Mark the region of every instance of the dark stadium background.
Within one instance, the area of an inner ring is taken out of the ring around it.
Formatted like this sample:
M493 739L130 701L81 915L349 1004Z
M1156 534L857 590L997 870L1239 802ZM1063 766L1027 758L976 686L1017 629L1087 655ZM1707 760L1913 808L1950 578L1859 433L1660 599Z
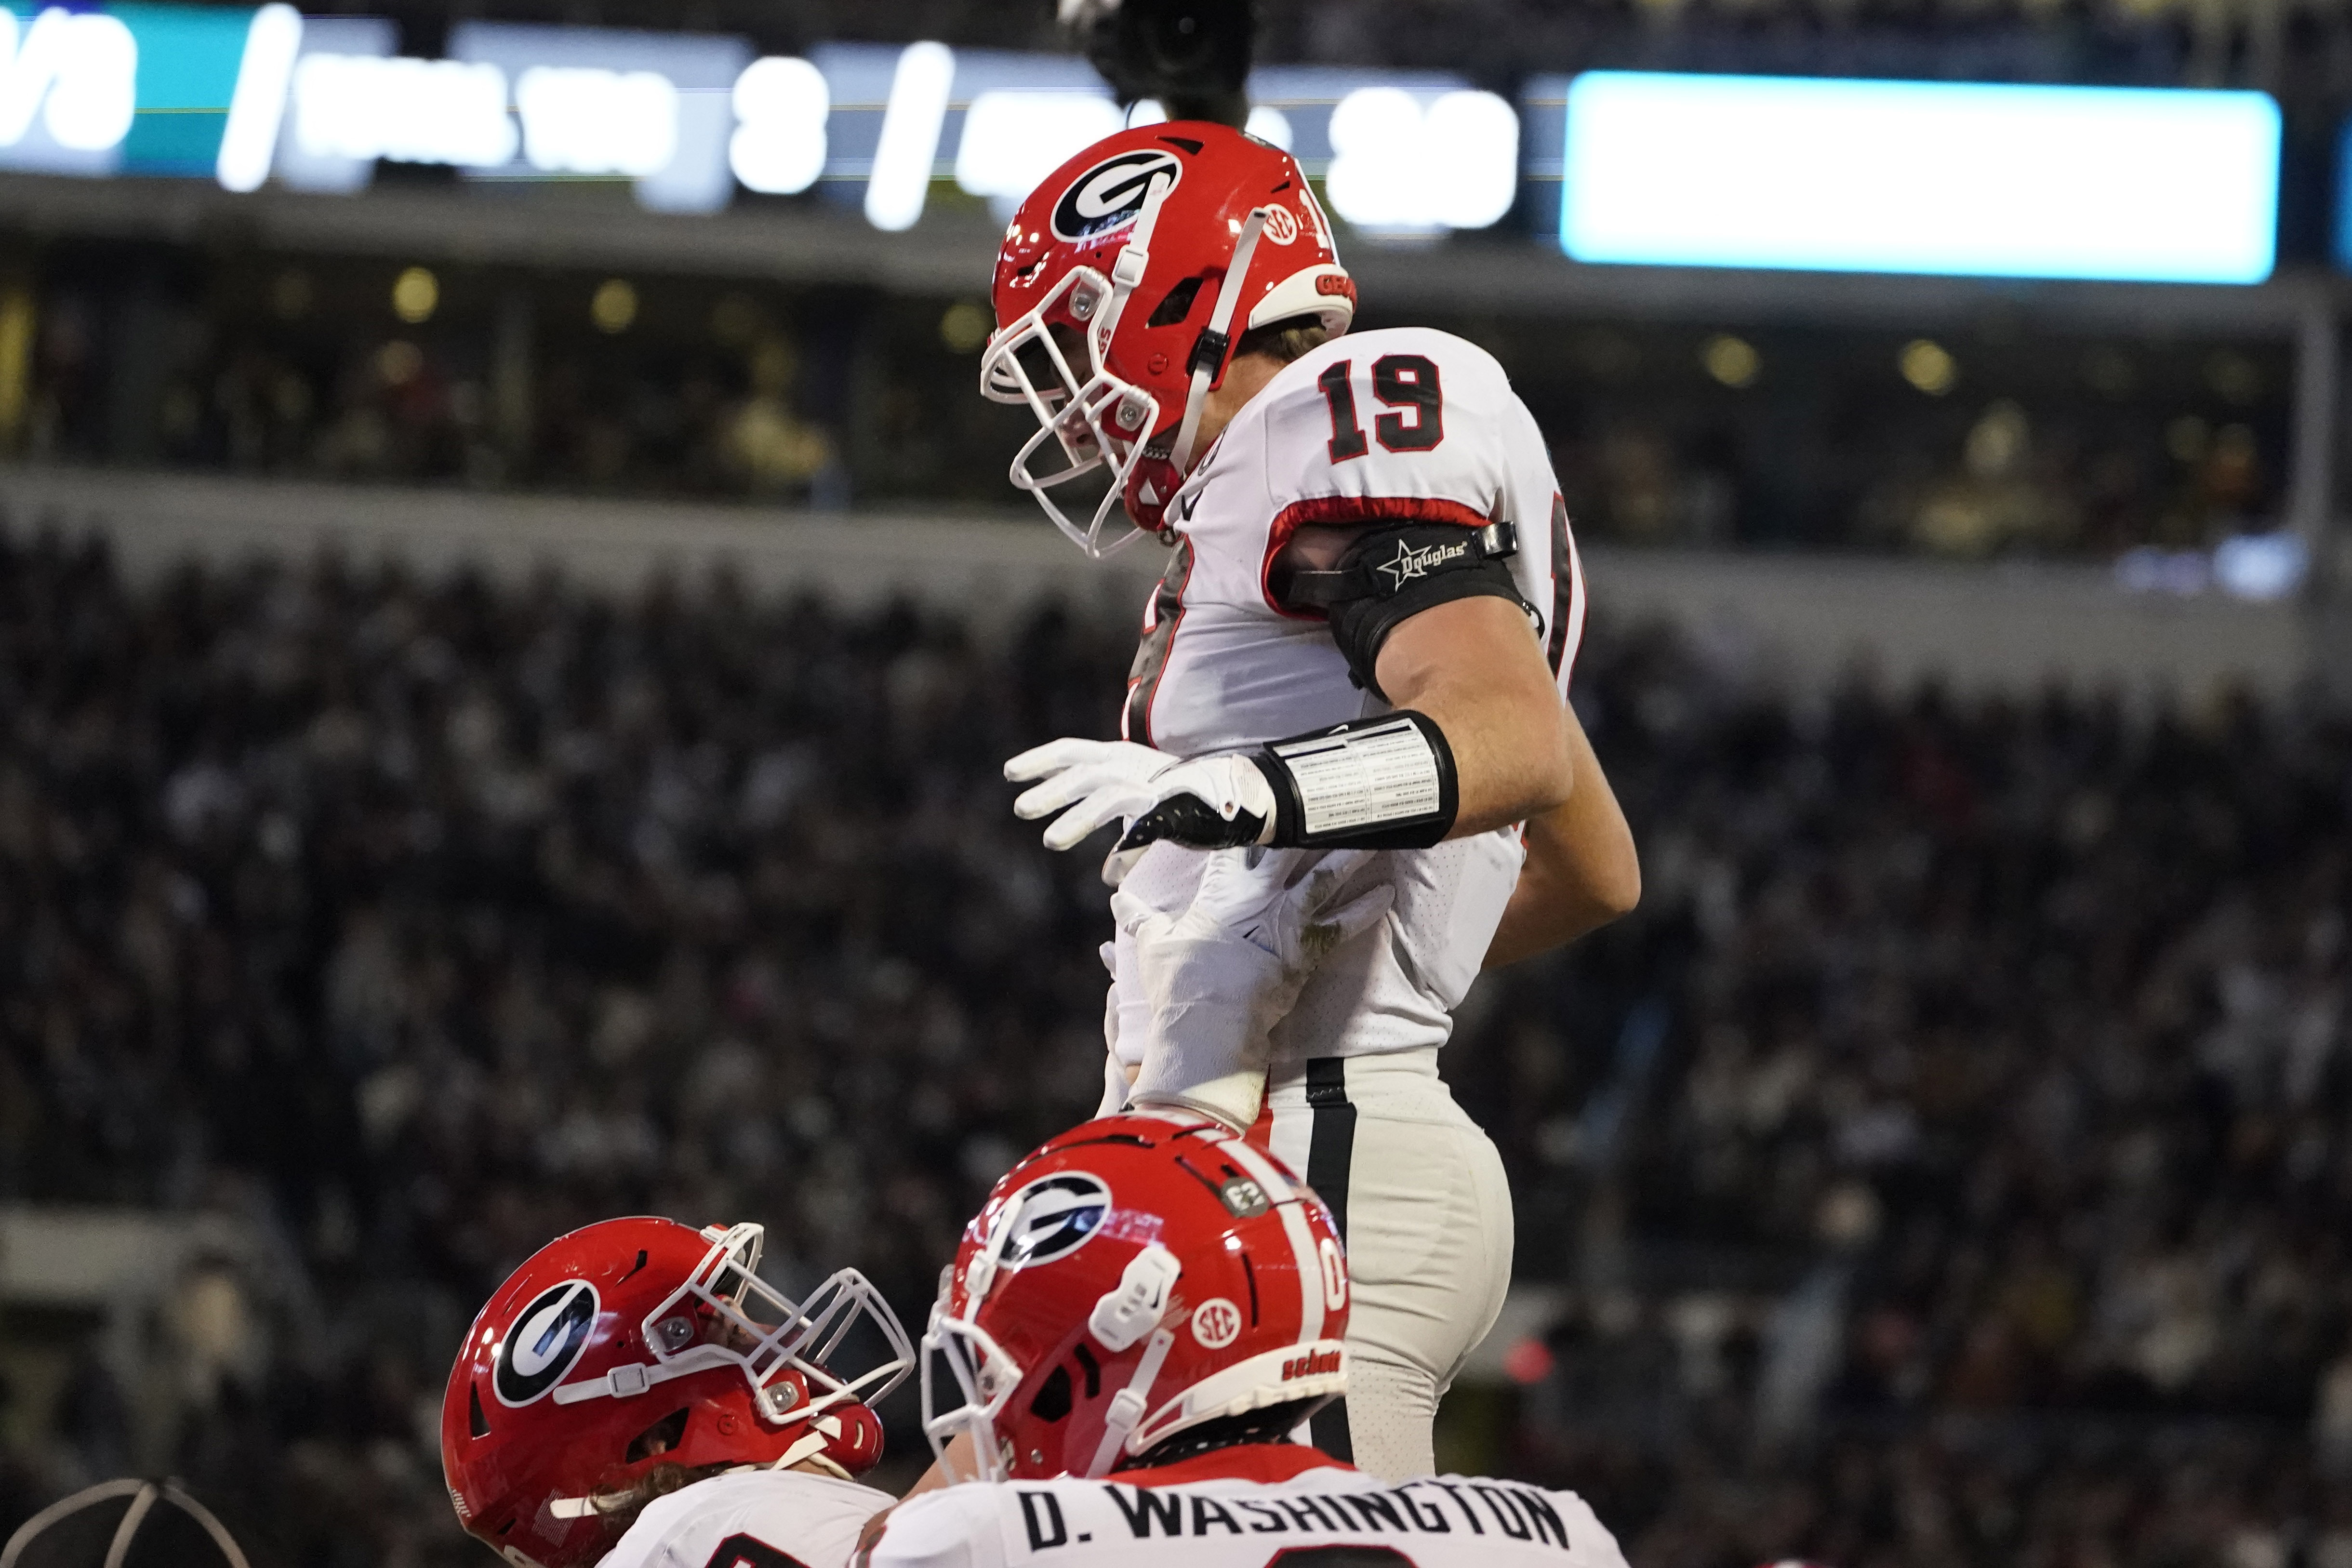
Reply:
M1089 857L1049 857L1012 815L1001 760L1049 736L1112 730L1143 578L1059 563L1002 477L1027 418L972 395L985 301L986 216L940 181L935 218L891 243L948 262L893 278L755 251L840 224L785 197L635 263L559 254L582 227L645 226L610 189L550 199L548 240L436 235L481 206L442 172L387 165L352 208L415 222L414 246L268 195L259 220L157 181L96 185L0 174L0 320L27 332L0 437L0 1534L75 1487L124 1472L181 1475L274 1564L466 1563L434 1449L439 1388L464 1323L507 1269L559 1230L619 1212L764 1221L781 1281L856 1264L917 1323L963 1218L1022 1147L1086 1114L1097 1093L1105 900ZM2326 5L1265 0L1262 60L1452 70L1511 98L1528 76L1599 68L2263 89L2285 112L2278 279L2245 292L1756 279L1654 295L1637 279L1549 284L1529 215L1418 253L1361 244L1368 324L1441 325L1496 352L1546 427L1591 567L1594 613L1574 698L1643 847L1643 903L1616 928L1481 984L1444 1059L1456 1093L1502 1145L1518 1197L1520 1289L1441 1425L1441 1460L1584 1491L1643 1568L1733 1568L1792 1554L1847 1568L2352 1568L2352 1067L2345 1042L2352 773L2334 499L2310 489L2309 434L2336 448L2335 138L2352 100L2352 13ZM743 34L768 53L841 39L1066 50L1041 4L496 4L496 19ZM2285 602L2242 603L2209 585L2215 547L2292 522L2310 573ZM370 5L431 58L460 7ZM906 1394L889 1409L902 1480L923 1458Z

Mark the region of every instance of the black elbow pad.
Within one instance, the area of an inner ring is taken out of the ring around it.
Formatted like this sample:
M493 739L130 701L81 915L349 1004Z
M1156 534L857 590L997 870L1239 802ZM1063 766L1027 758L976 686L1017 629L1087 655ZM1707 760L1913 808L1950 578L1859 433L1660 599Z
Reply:
M1332 571L1294 571L1281 585L1280 604L1286 610L1324 613L1356 685L1387 700L1373 675L1381 650L1397 626L1424 610L1455 599L1496 595L1528 609L1507 563L1518 550L1515 526L1505 521L1472 530L1457 524L1409 522L1364 529L1349 544Z

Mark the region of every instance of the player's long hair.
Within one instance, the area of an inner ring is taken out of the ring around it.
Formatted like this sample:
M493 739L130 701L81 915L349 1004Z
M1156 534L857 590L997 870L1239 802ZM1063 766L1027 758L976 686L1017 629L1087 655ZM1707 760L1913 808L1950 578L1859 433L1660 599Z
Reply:
M704 1480L748 1468L738 1464L719 1463L698 1466L667 1463L654 1465L623 1489L597 1490L591 1499L599 1516L608 1524L610 1534L615 1539L634 1525L642 1510L653 1502ZM830 1472L845 1479L847 1474L834 1467Z
M648 1468L623 1489L595 1491L592 1500L599 1516L605 1521L614 1540L631 1527L646 1506L661 1498L738 1467L722 1463L693 1467L677 1463L665 1463Z
M1331 340L1332 333L1319 321L1310 317L1297 317L1274 322L1244 333L1235 345L1234 357L1254 353L1265 353L1286 365Z

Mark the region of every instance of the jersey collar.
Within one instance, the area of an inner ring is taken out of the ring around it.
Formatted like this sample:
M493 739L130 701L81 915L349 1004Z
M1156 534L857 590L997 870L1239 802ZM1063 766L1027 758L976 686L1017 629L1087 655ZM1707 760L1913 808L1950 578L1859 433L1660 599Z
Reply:
M1145 1487L1159 1487L1222 1479L1238 1479L1269 1483L1285 1482L1310 1470L1327 1468L1353 1473L1355 1468L1307 1446L1291 1443L1242 1443L1165 1465L1122 1469L1104 1479Z

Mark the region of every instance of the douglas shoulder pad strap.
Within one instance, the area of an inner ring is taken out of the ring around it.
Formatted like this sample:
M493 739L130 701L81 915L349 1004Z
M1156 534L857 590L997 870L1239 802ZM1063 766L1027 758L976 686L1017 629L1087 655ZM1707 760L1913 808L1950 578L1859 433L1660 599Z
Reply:
M1413 522L1367 528L1354 539L1332 570L1292 572L1281 589L1285 610L1325 612L1356 686L1381 694L1373 675L1380 652L1394 627L1422 611L1455 599L1496 595L1527 607L1507 563L1518 552L1516 526L1505 521L1475 529L1446 523Z
M1271 843L1284 847L1381 848L1426 847L1443 841L1456 819L1459 790L1451 748L1435 722L1418 711L1404 710L1379 718L1357 721L1266 744L1252 757L1273 785L1277 808Z

